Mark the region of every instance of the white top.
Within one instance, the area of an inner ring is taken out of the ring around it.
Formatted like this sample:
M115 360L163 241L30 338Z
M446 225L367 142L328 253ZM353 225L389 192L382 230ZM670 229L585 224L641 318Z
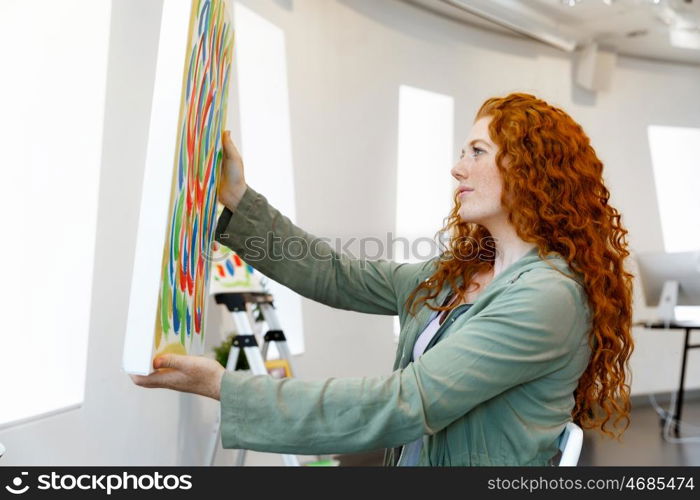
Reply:
M439 318L442 311L433 311L430 322L425 328L416 341L414 345L412 356L412 361L416 360L424 353L425 349L433 338L441 326ZM421 437L410 443L403 446L397 465L400 466L415 466L418 462L423 438Z
M412 357L412 361L416 360L424 353L425 349L436 334L441 325L439 318L440 314L445 311L433 311L430 322L425 328L416 341L413 348ZM471 307L472 303L467 304Z
M440 326L439 317L441 311L434 311L431 316L431 320L416 341L413 348L412 359L414 361L416 360L424 353L425 349L435 335Z

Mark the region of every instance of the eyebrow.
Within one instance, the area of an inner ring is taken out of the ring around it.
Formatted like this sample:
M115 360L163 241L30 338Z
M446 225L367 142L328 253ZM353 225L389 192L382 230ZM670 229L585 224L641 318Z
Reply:
M486 146L490 148L491 146L483 140L481 139L474 139L476 140L472 140L469 144L469 146L472 146L479 142ZM464 148L462 148L461 153L464 154L465 152Z
M486 146L489 147L491 146L485 141L481 139L474 139L476 140L472 140L469 144L470 146L475 144L479 142L480 142Z

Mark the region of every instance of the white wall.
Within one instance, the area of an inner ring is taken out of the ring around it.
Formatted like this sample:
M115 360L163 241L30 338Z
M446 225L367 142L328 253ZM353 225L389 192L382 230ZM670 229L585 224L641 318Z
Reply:
M350 0L244 0L244 4L283 28L286 33L298 224L315 235L330 237L386 236L395 226L395 206L398 88L402 83L455 97L455 147L461 144L483 99L513 91L530 91L566 109L584 126L604 162L609 186L631 232L631 242L638 251L663 248L646 133L648 123L700 127L700 68L620 58L610 92L596 96L572 89L572 65L564 54L536 43L493 34L434 16L398 1ZM128 301L160 17L160 1L121 0L113 4L104 142L85 404L81 409L1 432L0 439L8 448L3 464L189 464L202 462L209 428L218 408L214 402L163 391L136 388L119 368ZM336 310L303 299L306 352L295 360L297 372L303 378L389 374L393 359L392 318ZM680 336L636 330L637 346L634 358L634 393L673 389L677 378ZM700 387L700 357L691 352L688 387ZM280 463L269 457L254 456L251 463ZM426 175L446 175L450 173L426 171ZM229 462L230 454L224 454L220 463Z

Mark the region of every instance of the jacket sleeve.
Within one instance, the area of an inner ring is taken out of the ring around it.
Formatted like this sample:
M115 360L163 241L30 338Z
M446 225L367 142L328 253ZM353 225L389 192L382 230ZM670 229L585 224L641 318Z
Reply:
M405 297L400 293L409 286L404 280L414 280L417 286L417 276L431 261L416 263L400 263L384 260L368 260L352 259L336 251L324 240L306 232L295 225L270 204L265 197L248 186L235 211L225 208L218 220L215 235L217 241L235 251L244 261L275 281L288 287L303 296L335 308L375 314L398 315Z
M416 361L387 376L355 378L332 378L321 381L307 381L227 372L223 375L221 391L222 443L225 448L239 448L282 453L312 454L343 453L399 446L426 434L436 433L481 403L513 387L546 375L565 366L580 346L588 327L582 287L571 280L554 278L551 271L527 272L479 313L440 341Z

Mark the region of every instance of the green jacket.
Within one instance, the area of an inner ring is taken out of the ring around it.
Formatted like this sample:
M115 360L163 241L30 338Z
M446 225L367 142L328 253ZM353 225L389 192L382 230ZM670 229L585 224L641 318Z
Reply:
M283 379L238 372L225 372L221 382L222 447L305 455L347 453L386 448L386 465L395 465L399 455L394 448L423 437L420 465L549 465L558 448L558 439L571 415L578 380L590 360L588 337L591 319L585 292L579 281L563 276L538 256L536 247L503 271L488 284L471 307L463 304L452 310L423 355L411 363L412 348L432 311L423 304L414 319L404 308L404 302L413 289L432 274L438 257L415 264L351 259L334 251L325 241L300 229L272 206L263 195L248 187L235 212L225 209L218 221L215 237L263 274L308 298L335 308L374 314L399 315L401 330L393 371L390 375L308 381L293 378ZM550 253L549 263L572 275L563 257ZM451 290L447 284L431 304L441 305ZM299 257L281 260L283 246Z

